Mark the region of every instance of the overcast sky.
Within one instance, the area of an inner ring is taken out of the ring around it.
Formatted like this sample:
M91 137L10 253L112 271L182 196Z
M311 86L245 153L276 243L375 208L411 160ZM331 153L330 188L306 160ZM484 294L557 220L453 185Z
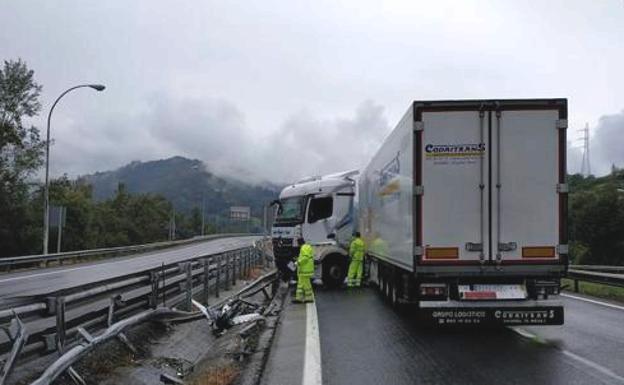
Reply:
M122 1L0 0L0 59L24 59L36 73L37 81L43 85L43 111L35 123L43 130L47 112L53 99L67 87L83 82L101 82L108 87L102 94L86 88L68 95L55 110L53 121L52 175L75 175L118 167L134 160L149 160L178 155L202 159L213 172L283 182L307 175L360 167L370 157L413 100L442 99L568 97L571 144L577 146L578 130L588 122L592 131L592 170L599 174L609 171L611 163L624 167L624 0L500 1L323 1ZM568 166L571 173L580 169L580 151L572 149Z

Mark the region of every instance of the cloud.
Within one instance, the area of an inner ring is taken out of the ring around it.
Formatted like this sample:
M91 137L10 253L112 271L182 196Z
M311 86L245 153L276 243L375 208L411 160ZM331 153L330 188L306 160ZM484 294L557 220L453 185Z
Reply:
M133 160L150 160L178 155L200 159L206 163L209 170L217 174L233 176L255 182L266 181L286 183L307 175L328 173L361 167L377 149L389 131L384 107L368 99L357 106L351 117L325 117L303 110L290 116L274 131L262 134L246 121L244 113L234 104L226 100L206 98L174 98L164 95L153 95L145 110L132 116L123 115L101 122L67 121L60 125L58 139L53 149L53 171L62 170L72 175L118 167Z
M620 168L624 166L624 109L621 112L609 115L604 115L600 118L591 138L590 151L592 172L597 175L601 175L609 173L613 164Z
M269 139L271 149L266 153L269 164L277 170L276 177L289 181L311 175L319 175L356 168L361 168L378 148L390 130L389 126L384 114L384 107L370 100L363 102L357 107L353 116L345 118L319 118L305 111L292 115Z

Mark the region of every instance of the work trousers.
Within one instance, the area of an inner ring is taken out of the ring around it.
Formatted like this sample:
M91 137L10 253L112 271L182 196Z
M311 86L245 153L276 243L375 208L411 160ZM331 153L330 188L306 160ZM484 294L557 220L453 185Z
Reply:
M311 281L311 274L298 274L297 287L296 289L295 300L301 302L314 302L314 295L312 286Z
M358 259L352 258L349 267L348 272L347 287L360 287L361 283L363 271L363 259Z

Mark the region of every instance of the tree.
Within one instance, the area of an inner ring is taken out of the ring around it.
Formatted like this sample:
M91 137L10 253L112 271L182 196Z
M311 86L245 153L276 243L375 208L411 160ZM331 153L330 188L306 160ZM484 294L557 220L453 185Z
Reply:
M29 186L27 182L28 177L42 165L45 142L40 140L38 128L31 126L27 126L24 121L37 115L41 107L39 97L42 87L34 81L34 72L21 60L4 62L4 67L0 71L0 219L0 257L35 251L41 226L36 226L36 217L29 205Z
M617 184L612 181L608 181L590 189L578 192L571 195L569 211L570 211L570 236L572 243L572 250L576 255L576 263L587 264L624 265L624 198L618 190Z

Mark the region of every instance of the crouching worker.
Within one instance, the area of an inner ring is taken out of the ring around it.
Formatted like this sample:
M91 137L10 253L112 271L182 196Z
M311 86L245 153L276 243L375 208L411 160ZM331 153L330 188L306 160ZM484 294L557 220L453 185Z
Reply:
M314 302L314 296L310 278L314 275L314 249L310 244L306 243L304 239L300 237L299 242L301 246L299 255L297 261L297 286L295 298L295 302Z
M362 278L363 270L363 265L365 250L365 245L361 237L359 232L355 232L354 237L350 245L349 252L351 259L348 271L348 276L347 287L360 287Z

